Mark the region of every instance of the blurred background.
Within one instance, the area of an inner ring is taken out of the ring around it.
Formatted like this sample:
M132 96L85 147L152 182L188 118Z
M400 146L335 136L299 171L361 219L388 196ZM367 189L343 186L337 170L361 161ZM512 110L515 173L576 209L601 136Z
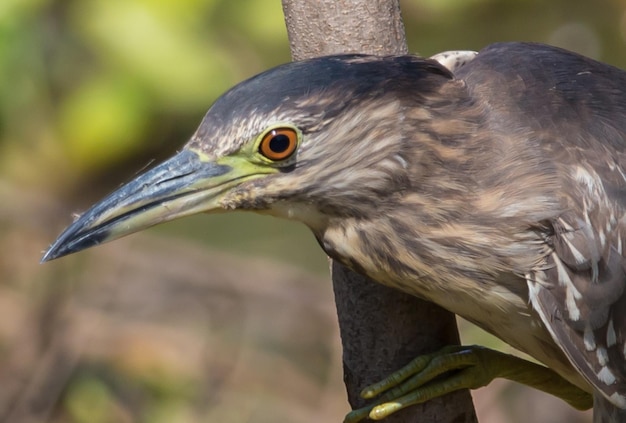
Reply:
M288 43L279 0L0 0L0 422L141 423L217 421L226 422L339 422L348 409L341 379L341 352L326 258L303 226L249 214L189 218L45 265L38 264L41 253L77 212L154 162L165 158L183 145L215 98L238 81L289 59ZM623 68L626 64L626 2L622 0L408 0L401 2L411 51L427 56L443 50L475 49L496 41L525 40L555 44ZM500 380L474 394L481 422L590 422L589 413L574 412L557 399ZM497 342L461 321L464 342L498 346Z

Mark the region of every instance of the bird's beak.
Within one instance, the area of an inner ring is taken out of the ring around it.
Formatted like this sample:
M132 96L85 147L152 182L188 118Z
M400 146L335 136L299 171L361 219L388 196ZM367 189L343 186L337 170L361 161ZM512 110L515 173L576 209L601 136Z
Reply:
M191 150L186 149L170 159L141 175L112 193L87 211L63 232L42 257L42 262L54 259L100 244L169 220L202 212L214 211L220 208L219 200L223 194L248 176L242 170L228 162L211 161Z

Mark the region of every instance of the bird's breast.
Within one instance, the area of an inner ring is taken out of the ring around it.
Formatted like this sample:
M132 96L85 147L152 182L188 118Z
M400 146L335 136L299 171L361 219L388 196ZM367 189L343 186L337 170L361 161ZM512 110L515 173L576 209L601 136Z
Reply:
M356 271L386 285L435 303L475 324L516 348L529 354L580 386L585 384L576 373L544 327L540 318L529 304L527 283L523 278L512 273L492 268L488 260L481 261L479 257L473 257L474 267L463 270L458 266L468 258L458 256L450 256L448 251L434 241L407 231L391 231L388 220L371 225L364 222L344 222L329 225L323 233L318 236L320 243L330 256Z

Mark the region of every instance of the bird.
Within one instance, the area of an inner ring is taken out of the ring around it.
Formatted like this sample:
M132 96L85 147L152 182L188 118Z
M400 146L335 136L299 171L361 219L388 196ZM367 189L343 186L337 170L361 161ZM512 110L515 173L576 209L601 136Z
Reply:
M72 223L43 254L43 263L164 222L193 214L244 210L304 222L328 256L375 281L437 304L475 324L537 360L540 365L478 346L448 347L419 358L384 381L364 390L363 397L375 399L372 405L348 414L346 422L383 418L401 408L453 390L483 386L496 377L506 377L557 395L579 409L594 407L594 422L626 422L626 133L626 73L620 69L557 47L534 43L512 42L491 44L475 54L443 55L435 59L409 55L378 56L355 54L326 56L280 65L234 86L214 102L186 146L171 158L135 178L94 205Z

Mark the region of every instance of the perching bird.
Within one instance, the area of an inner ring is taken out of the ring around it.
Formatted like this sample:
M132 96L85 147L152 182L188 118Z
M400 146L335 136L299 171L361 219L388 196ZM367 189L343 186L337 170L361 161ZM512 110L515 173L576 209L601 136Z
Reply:
M386 57L359 55L330 56L282 65L237 85L216 101L185 148L177 155L125 185L88 210L59 237L42 258L43 262L176 218L197 213L244 209L301 221L309 227L325 251L336 260L384 284L431 301L462 316L546 365L550 369L477 347L448 349L416 361L409 371L418 375L404 390L407 396L372 409L372 417L381 418L402 406L453 390L484 385L495 377L508 377L555 394L581 408L589 407L592 392L597 422L626 422L626 76L623 71L564 50L539 44L505 43L488 46L468 63L450 70L434 60L407 55ZM427 359L436 356L438 372L464 368L449 379L418 387L433 368ZM396 381L368 390L370 398ZM361 410L348 416L350 422L365 417Z

